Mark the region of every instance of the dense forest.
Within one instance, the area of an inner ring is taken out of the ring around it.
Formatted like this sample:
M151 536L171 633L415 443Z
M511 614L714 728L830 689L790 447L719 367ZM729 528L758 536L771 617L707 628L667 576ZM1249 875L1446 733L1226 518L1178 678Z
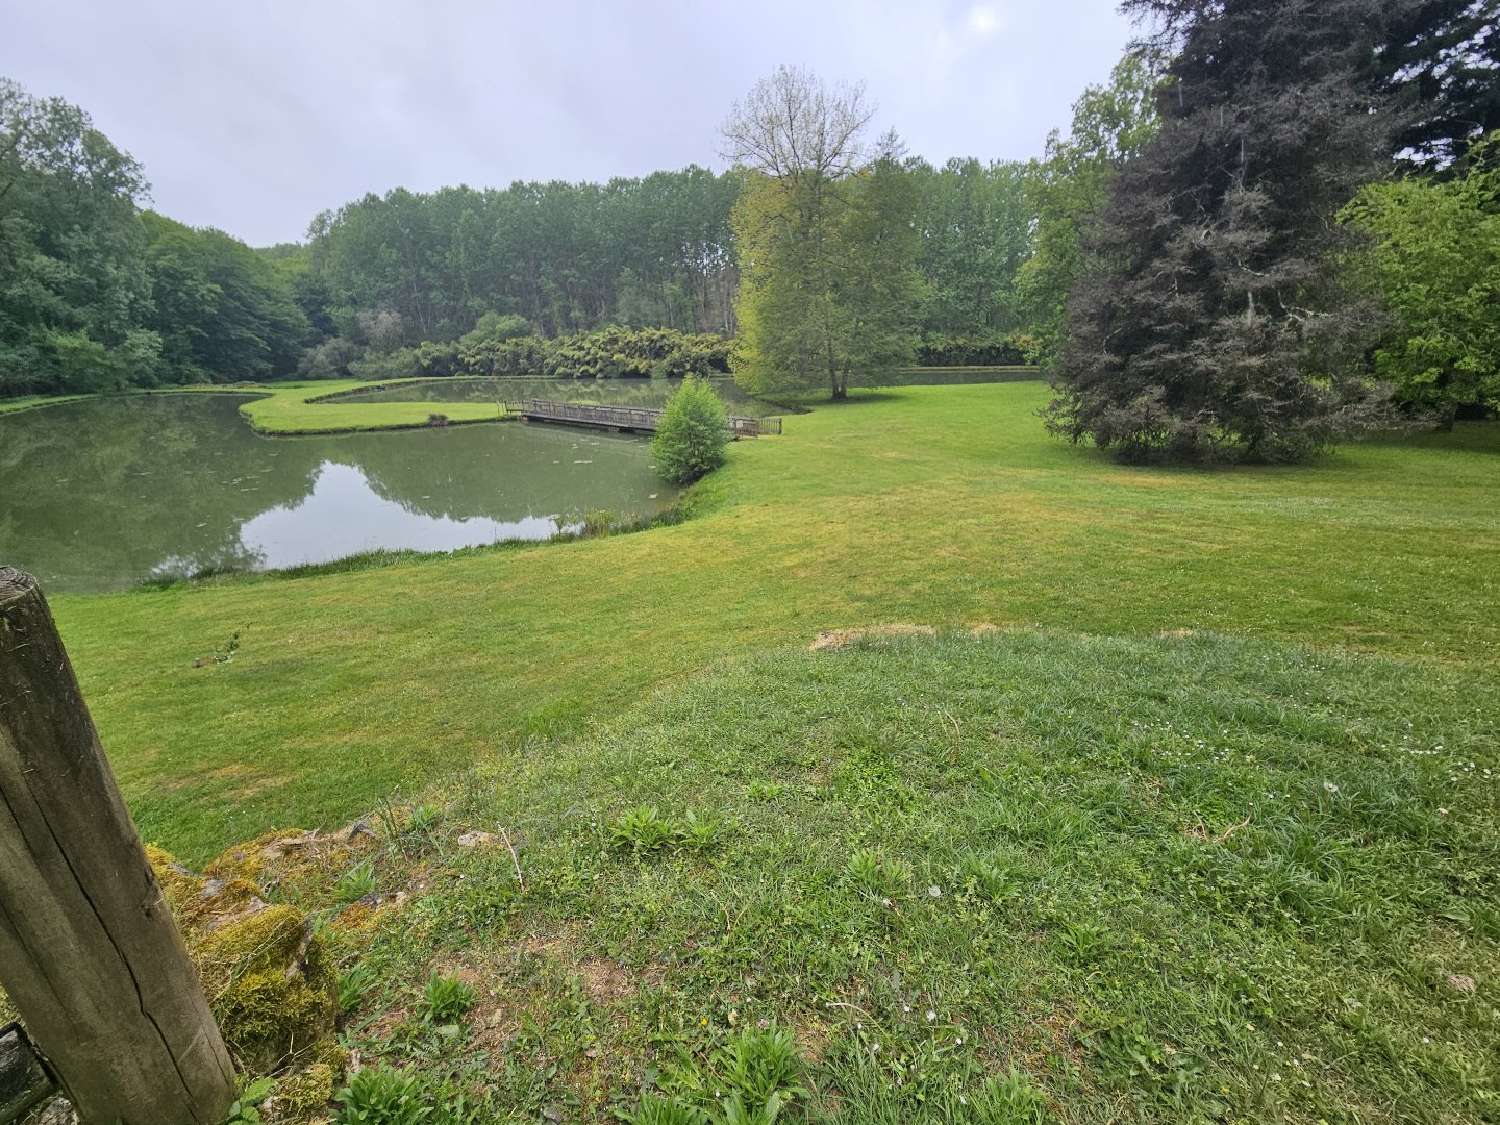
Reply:
M390 190L315 216L303 242L253 250L221 231L191 228L149 210L145 170L96 129L83 109L0 80L0 393L78 392L157 384L304 377L480 374L675 375L733 370L749 385L873 383L899 366L1038 362L1058 388L1048 418L1055 431L1132 455L1294 457L1393 418L1391 407L1441 419L1500 399L1500 259L1495 230L1500 93L1497 0L1341 0L1337 21L1315 2L1130 0L1146 29L1104 84L1082 92L1071 123L1031 162L929 161L909 155L895 134L864 140L873 113L859 88L829 91L811 73L783 68L729 118L729 171L689 168L599 183L519 182L502 189ZM849 130L829 153L786 162L785 130L831 123Z
M735 334L739 270L731 215L744 175L695 167L603 183L516 183L504 189L445 188L428 194L397 188L315 216L305 242L253 250L221 231L189 228L148 210L146 172L93 126L86 112L57 98L37 98L7 80L0 89L0 393L74 392L171 383L254 380L291 375L496 373L635 374L726 369L724 339ZM1014 277L1029 253L1032 219L1025 165L967 159L936 168L918 159L903 164L914 187L921 241L923 354L931 362L1019 361L1022 316L1014 296Z

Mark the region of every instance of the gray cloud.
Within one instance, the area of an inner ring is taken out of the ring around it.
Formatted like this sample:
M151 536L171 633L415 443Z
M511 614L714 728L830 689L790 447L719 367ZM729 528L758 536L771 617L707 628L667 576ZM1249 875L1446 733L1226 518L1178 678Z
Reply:
M86 107L112 139L145 163L157 209L194 225L215 225L256 244L299 238L316 211L399 185L421 191L446 184L503 185L515 179L599 179L697 163L718 167L717 131L732 102L779 62L806 64L831 80L864 80L880 109L878 126L897 128L913 151L937 162L954 155L1020 159L1040 152L1048 129L1067 124L1070 105L1085 84L1103 80L1130 35L1111 0L1022 0L951 3L934 0L763 0L756 4L558 0L553 3L278 0L236 5L195 0L53 0L46 5L0 0L0 71L42 95L61 95Z

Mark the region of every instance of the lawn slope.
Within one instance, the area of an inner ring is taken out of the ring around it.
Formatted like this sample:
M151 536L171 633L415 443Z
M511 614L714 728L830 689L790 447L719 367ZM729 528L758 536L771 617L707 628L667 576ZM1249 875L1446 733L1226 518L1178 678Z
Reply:
M1131 469L1046 437L1035 415L1046 389L1036 383L894 389L785 420L785 437L733 445L729 464L695 490L696 519L638 534L402 563L396 567L297 579L251 578L122 595L56 597L54 609L128 800L146 835L196 860L274 824L329 825L366 810L381 796L628 707L648 688L695 672L720 657L812 637L820 629L877 622L1038 624L1071 631L1135 634L1194 627L1495 669L1500 618L1494 611L1500 578L1500 426L1472 425L1421 440L1354 447L1311 467L1202 472ZM193 667L237 630L242 638L233 664Z
M1202 634L1145 640L1024 632L894 640L817 653L789 647L721 664L574 738L517 749L441 786L418 816L390 819L372 855L377 889L411 894L403 906L339 915L327 881L301 905L326 912L328 937L345 967L361 964L347 1033L363 1059L417 1070L436 1099L467 1090L476 1120L604 1121L635 1110L642 1090L677 1103L676 1122L745 1086L721 1051L743 1033L788 1031L796 1045L786 1120L1006 1122L1206 1121L1361 1122L1495 1120L1500 953L1500 853L1497 848L1500 692L1491 676ZM434 970L470 983L476 1004L458 1021L424 1021L420 987ZM456 846L460 832L503 830L485 847Z

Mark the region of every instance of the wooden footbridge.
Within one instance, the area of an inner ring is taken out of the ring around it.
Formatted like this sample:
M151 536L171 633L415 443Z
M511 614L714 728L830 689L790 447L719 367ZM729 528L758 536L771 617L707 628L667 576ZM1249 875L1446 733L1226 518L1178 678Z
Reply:
M568 424L617 430L654 432L658 428L664 409L621 405L584 404L532 398L512 409L528 421ZM781 433L781 421L778 417L761 419L730 415L728 419L731 435L734 439L758 437L762 433Z

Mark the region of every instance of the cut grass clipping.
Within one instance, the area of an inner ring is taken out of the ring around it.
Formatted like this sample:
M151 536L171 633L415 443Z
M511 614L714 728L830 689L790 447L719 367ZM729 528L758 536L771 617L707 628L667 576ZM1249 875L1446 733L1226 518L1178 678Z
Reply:
M346 1035L363 1058L411 1074L437 1105L463 1098L469 1120L965 1122L1107 1121L1488 1122L1499 1114L1500 865L1496 842L1500 692L1491 676L1200 634L1139 640L1026 632L899 637L820 652L786 649L735 662L636 706L582 739L535 745L435 789L447 828L418 847L385 851L380 885L428 888L358 928L329 927L340 960L368 965L388 988L354 990ZM444 1025L407 981L463 979L473 1004ZM458 832L503 824L517 847L453 847ZM719 825L701 841L690 827L711 806Z

